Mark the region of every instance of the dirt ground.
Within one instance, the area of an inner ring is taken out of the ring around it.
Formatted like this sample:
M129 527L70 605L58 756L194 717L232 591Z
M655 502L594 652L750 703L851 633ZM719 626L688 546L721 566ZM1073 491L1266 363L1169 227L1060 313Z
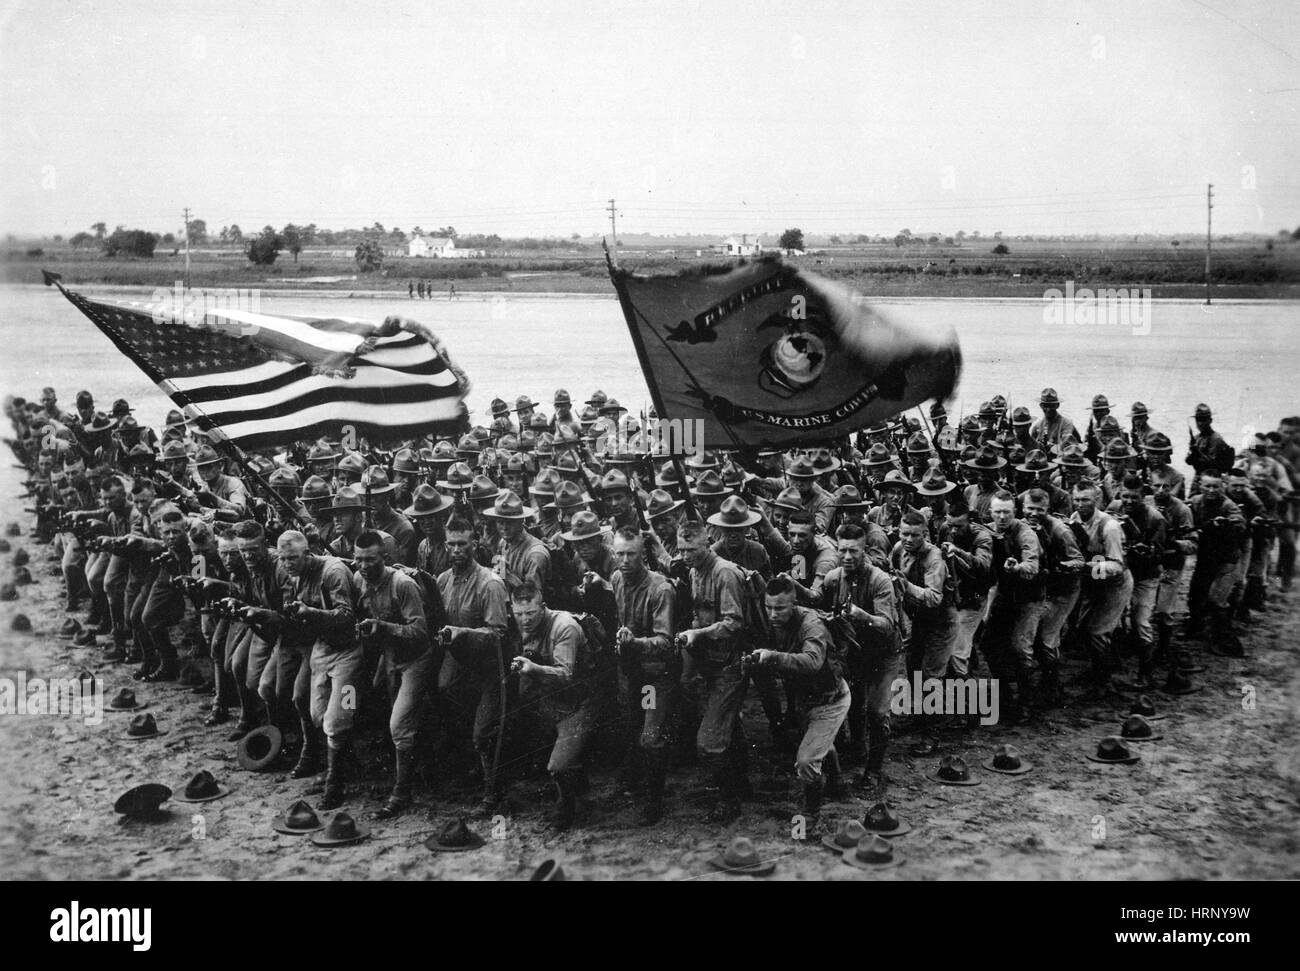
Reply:
M1163 740L1138 745L1143 759L1132 766L1095 764L1084 757L1102 736L1118 732L1122 705L1067 706L1028 728L993 727L943 739L941 753L964 754L981 785L949 788L928 779L939 758L911 759L909 735L899 735L887 765L891 803L914 830L894 841L904 865L869 873L843 864L811 831L805 840L792 839L790 769L774 753L755 702L747 710L756 796L739 822L727 828L700 823L699 784L693 769L677 768L669 776L669 814L659 826L636 827L634 806L618 794L611 772L596 772L577 829L556 838L545 834L543 778L514 784L509 812L497 820L470 820L488 843L472 853L434 854L421 844L447 817L471 810L470 801L435 801L417 789L419 809L395 821L371 821L387 773L376 766L364 783L351 786L347 809L374 828L368 841L332 850L272 831L271 824L309 785L281 773L255 774L239 770L226 730L202 727L201 698L174 686L134 685L167 734L138 744L120 739L130 715L107 713L97 727L70 716L0 715L0 872L10 879L524 879L548 856L560 860L569 879L751 879L718 874L705 863L732 835L747 834L777 867L773 879L830 880L1005 879L1294 879L1300 877L1300 679L1297 669L1297 595L1272 592L1270 608L1249 633L1246 660L1219 659L1196 642L1207 671L1195 676L1205 689L1179 698L1156 694ZM127 666L97 664L96 653L56 636L64 617L51 547L36 544L16 496L19 473L10 466L0 477L0 522L19 521L25 535L9 541L30 551L35 585L22 587L19 602L0 604L0 677L71 677L86 666L105 680L105 695L130 682ZM189 776L205 767L235 790L225 799L195 806L172 801L162 822L125 821L112 810L118 794L148 780L181 790ZM1002 776L978 767L1003 741L1016 745L1037 768L1025 777ZM864 813L866 803L851 798L827 805L822 825ZM1080 683L1083 659L1072 657L1065 672L1067 689ZM32 633L11 633L10 620L20 610L32 620ZM0 582L12 576L11 554L3 556Z

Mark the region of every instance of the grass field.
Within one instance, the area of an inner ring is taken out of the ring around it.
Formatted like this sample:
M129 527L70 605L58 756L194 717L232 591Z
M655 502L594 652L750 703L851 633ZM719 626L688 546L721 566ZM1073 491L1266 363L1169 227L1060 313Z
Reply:
M1150 287L1155 297L1196 297L1204 294L1204 240L1184 240L1176 248L1171 242L1091 241L1048 242L1006 239L1010 254L993 255L994 240L968 241L961 246L872 244L821 249L788 261L843 281L869 294L912 296L1036 296L1071 279L1077 286ZM361 274L347 252L305 250L297 263L285 254L271 267L252 266L238 249L203 250L192 253L190 280L192 286L284 288L356 291L404 291L411 281L426 281L442 294L454 283L458 291L610 293L603 253L591 246L541 255L526 251L472 260L442 260L389 257L380 272ZM10 246L0 267L0 280L12 283L40 283L42 267L59 272L68 283L169 287L184 276L184 256L160 249L153 259L108 259L94 249L47 245ZM1300 298L1300 243L1278 240L1270 247L1264 239L1216 241L1213 256L1214 291L1224 297ZM726 262L726 258L695 249L618 249L621 265L641 272L671 272L699 265Z

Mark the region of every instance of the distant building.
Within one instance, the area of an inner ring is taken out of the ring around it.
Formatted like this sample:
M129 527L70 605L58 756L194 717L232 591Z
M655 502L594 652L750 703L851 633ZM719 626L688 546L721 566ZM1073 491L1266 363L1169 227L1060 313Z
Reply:
M759 241L750 242L746 234L740 237L730 236L720 246L720 250L723 255L738 257L748 257L761 255L763 248Z
M419 235L412 238L408 243L408 256L413 257L446 258L456 258L462 254L457 253L454 240L448 237L439 237Z

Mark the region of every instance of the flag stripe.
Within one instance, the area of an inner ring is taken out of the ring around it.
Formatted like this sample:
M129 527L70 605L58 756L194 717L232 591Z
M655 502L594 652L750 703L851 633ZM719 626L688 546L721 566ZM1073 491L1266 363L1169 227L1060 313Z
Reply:
M310 404L330 400L382 403L387 400L396 403L436 399L458 395L458 388L454 383L440 386L426 383L399 385L384 381L381 374L378 380L363 383L351 381L343 392L337 386L338 382L327 378L310 378L295 382L277 390L255 395L230 396L207 410L210 417L219 423L236 420L233 416L245 413L269 412L288 413Z
M278 434L280 443L301 438L303 429L321 422L333 421L336 431L344 424L358 425L364 423L376 428L390 428L423 427L421 434L444 434L463 414L462 403L451 397L435 401L425 401L402 404L378 404L334 401L319 404L288 415L273 415L257 420L218 424L227 435L239 445L249 436Z

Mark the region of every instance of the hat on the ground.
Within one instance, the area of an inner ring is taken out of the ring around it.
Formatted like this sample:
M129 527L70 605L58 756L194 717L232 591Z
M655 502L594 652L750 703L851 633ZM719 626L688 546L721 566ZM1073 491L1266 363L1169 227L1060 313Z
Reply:
M862 823L865 829L870 832L885 837L894 837L910 832L911 828L909 824L897 816L887 802L882 801L875 804L869 808L864 816Z
M1116 736L1108 736L1099 741L1095 754L1090 754L1086 757L1092 761L1102 763L1131 764L1138 762L1141 756L1134 755L1124 740Z
M867 831L863 824L855 819L840 819L837 824L835 832L824 836L822 840L823 845L838 852L854 848L863 837L867 835Z
M1140 694L1132 702L1129 709L1129 714L1136 714L1141 715L1149 721L1160 720L1167 716L1159 713L1155 704L1148 694Z
M1194 684L1191 679L1185 671L1175 666L1171 668L1165 684L1160 689L1162 693L1172 695L1184 695L1200 691L1203 686Z
M967 764L964 759L959 756L943 756L940 761L936 770L930 777L934 780L947 785L972 786L980 784L980 780L972 778Z
M1033 766L1023 760L1020 753L1014 746L1007 744L1002 744L995 747L992 758L981 763L986 768L999 773L1011 775L1021 775L1032 771Z
M13 566L18 567L26 566L30 561L30 556L24 547L20 547L13 553L12 560Z
M145 707L144 703L138 701L133 689L124 687L117 690L106 706L109 711L135 711Z
M272 725L265 725L254 729L239 740L236 746L236 758L239 765L247 771L261 771L271 764L279 755L283 744L283 737L280 729Z
M656 489L650 493L646 507L646 519L652 520L667 513L674 511L685 505L685 500L673 498L669 493L662 489Z
M0 601L13 601L18 599L19 595L15 584L11 582L5 582L0 585Z
M153 715L149 713L133 717L122 737L131 740L142 740L166 734L166 731L159 729Z
M193 775L187 783L182 793L174 797L177 801L191 803L201 803L217 800L227 795L232 791L229 787L221 785L209 770L204 769Z
M369 827L357 822L351 815L343 811L339 811L332 817L322 830L312 833L310 837L312 843L318 846L331 846L355 843L365 839L371 832Z
M1121 738L1130 741L1153 741L1164 737L1159 733L1157 733L1149 721L1143 716L1139 714L1131 714L1126 718L1121 727Z
M72 617L68 617L61 626L58 633L59 638L72 638L83 629L79 621Z
M573 515L570 530L560 534L566 542L576 542L601 536L609 533L613 530L607 525L602 525L597 514L589 510L580 510Z
M32 631L32 625L30 619L24 613L17 613L12 618L10 624L10 631L26 633Z
M324 825L315 811L308 803L302 800L298 800L291 805L282 816L278 817L272 824L272 828L277 832L288 835L302 835L320 830Z
M529 882L557 882L566 880L565 872L559 862L553 858L549 858L540 863L529 878Z
M863 837L855 847L844 851L842 861L861 870L892 868L900 865L903 861L900 855L896 854L892 843L874 832Z
M172 798L172 790L163 784L147 783L132 788L118 797L114 804L114 811L119 814L134 818L150 818L158 815L161 804Z
M743 836L735 836L725 850L709 859L708 864L716 869L729 873L754 876L764 876L774 872L776 864L774 860L761 860L752 840Z
M427 848L436 852L460 852L473 850L483 846L486 842L482 837L470 830L463 817L457 817L444 824L439 831L425 840L424 844Z
M708 517L708 524L726 528L746 528L754 525L760 521L761 517L759 513L751 510L746 502L738 496L732 495L725 499L721 504L718 512Z
M9 522L5 528L5 534L10 537L16 537L22 535L21 527L15 522Z

